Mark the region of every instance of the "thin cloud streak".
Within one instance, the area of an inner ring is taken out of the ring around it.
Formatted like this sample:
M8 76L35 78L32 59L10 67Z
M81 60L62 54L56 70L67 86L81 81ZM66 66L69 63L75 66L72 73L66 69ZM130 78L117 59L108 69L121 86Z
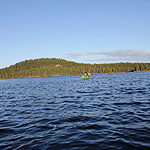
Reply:
M68 53L67 55L66 53L66 58L71 59L75 59L85 55L84 53Z
M85 60L85 61L100 62L100 61L107 62L122 61L122 62L124 61L129 62L127 61L132 62L150 62L150 51L139 50L135 49L120 49L116 50L106 51L94 52L78 53L72 53L66 54L67 58L71 59L75 59L85 56L97 56L101 57L102 56L106 58L93 59L89 60Z
M150 57L150 52L149 51L145 51L133 49L129 49L127 50L115 50L109 51L95 52L90 52L87 54L92 55L104 55L112 57L136 57L139 56L137 57L145 56L149 55Z

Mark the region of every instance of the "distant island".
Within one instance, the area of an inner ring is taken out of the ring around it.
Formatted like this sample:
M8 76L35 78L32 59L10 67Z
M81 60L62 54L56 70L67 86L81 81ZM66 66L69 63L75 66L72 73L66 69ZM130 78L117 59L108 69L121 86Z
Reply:
M91 64L77 63L72 61L68 61L63 59L49 58L40 58L42 59L37 59L31 60L33 59L23 61L2 69L0 69L0 79L22 78L37 77L57 76L79 75L83 74L86 71L92 73L90 74L110 73L125 72L144 71L150 71L150 63L120 63L100 64Z

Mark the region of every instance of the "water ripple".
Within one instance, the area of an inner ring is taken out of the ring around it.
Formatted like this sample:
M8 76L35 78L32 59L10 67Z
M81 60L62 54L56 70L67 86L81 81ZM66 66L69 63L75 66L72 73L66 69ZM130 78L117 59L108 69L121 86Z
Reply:
M75 150L87 150L100 149L104 150L109 149L113 150L126 149L150 149L150 97L150 72L135 72L133 73L120 73L110 74L92 75L89 80L81 80L80 76L58 77L33 78L21 79L0 80L0 149L9 150L7 149L20 150L32 150L34 149L39 150L58 149L66 150L70 149Z

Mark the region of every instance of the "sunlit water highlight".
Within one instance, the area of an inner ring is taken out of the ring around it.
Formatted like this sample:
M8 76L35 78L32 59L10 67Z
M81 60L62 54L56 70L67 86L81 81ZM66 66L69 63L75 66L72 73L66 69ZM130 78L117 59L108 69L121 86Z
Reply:
M90 79L86 80L81 80L81 76L48 77L38 78L14 79L0 80L0 149L9 150L9 149L18 150L30 150L34 149L39 150L57 149L70 150L70 149L77 150L109 149L113 150L120 149L150 149L150 72L136 72L132 73L124 73L106 74L92 75Z

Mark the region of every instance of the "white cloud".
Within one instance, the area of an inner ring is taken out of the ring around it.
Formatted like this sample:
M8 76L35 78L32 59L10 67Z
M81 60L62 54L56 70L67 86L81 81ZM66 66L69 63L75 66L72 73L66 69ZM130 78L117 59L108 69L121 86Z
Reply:
M75 59L85 55L84 53L68 53L67 55L66 53L66 58L73 59Z
M150 62L150 51L139 50L135 49L119 49L117 50L106 51L94 52L78 53L74 53L66 54L67 58L71 59L75 59L80 58L84 56L95 56L98 58L94 59L87 59L83 61L99 62L115 62L113 61L118 62Z

